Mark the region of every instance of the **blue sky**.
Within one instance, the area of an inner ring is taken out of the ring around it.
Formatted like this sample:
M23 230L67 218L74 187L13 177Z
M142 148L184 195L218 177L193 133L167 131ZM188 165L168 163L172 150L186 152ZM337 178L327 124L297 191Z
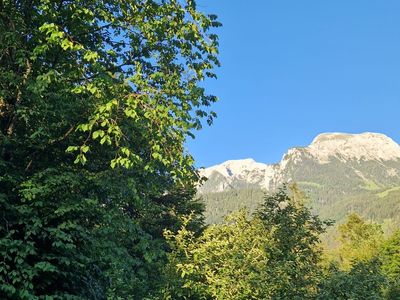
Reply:
M217 70L218 80L205 83L209 92L218 96L220 100L214 107L218 117L212 126L197 132L196 139L187 141L188 151L195 157L197 167L214 165L229 159L252 158L261 162L270 163L279 161L286 150L291 147L308 145L317 134L324 132L341 132L358 133L368 131L384 133L400 142L400 1L358 0L313 1L283 0L198 0L198 9L217 14L224 26L217 31L220 38L220 59L223 66Z

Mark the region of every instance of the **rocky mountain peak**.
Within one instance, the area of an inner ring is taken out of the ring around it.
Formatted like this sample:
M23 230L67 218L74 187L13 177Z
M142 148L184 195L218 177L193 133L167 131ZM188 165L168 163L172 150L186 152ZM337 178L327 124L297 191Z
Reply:
M318 135L309 146L305 148L308 152L320 162L324 163L328 162L333 157L339 158L341 160L379 160L384 161L400 159L400 146L390 138L383 134L367 132L359 134L335 133L326 133Z
M318 135L308 147L296 147L289 149L278 163L266 165L250 159L227 161L219 165L204 169L199 172L209 179L197 188L206 204L206 218L208 223L219 222L227 213L245 206L253 212L263 201L265 192L273 192L284 183L296 182L301 190L306 193L316 211L325 218L341 220L347 213L357 211L372 218L390 219L394 217L398 220L400 189L400 146L390 138L382 134L366 132L359 134L335 133L326 133Z
M249 172L258 171L264 171L266 167L266 164L256 162L254 159L248 158L247 159L229 160L219 165L214 166L200 170L202 176L209 177L213 172L217 172L227 177L233 177L237 176L244 175Z
M290 148L279 163L270 165L259 163L250 158L239 160L230 160L218 165L200 170L200 174L210 179L198 191L214 192L223 191L229 189L246 188L250 186L257 186L269 190L274 189L282 183L294 180L303 181L298 175L305 172L315 173L317 168L324 168L325 165L334 169L350 169L343 174L353 174L366 182L368 175L364 169L362 173L359 169L361 163L376 164L378 168L383 168L386 173L392 176L398 174L397 166L400 162L400 146L390 138L383 134L366 132L359 134L335 133L326 133L318 135L309 146Z
M199 187L200 192L205 191L220 192L229 189L248 187L252 185L256 185L258 186L263 184L265 176L266 164L256 162L255 160L248 158L250 159L230 160L223 163L222 164L199 170L201 176L203 176L209 179L203 186Z

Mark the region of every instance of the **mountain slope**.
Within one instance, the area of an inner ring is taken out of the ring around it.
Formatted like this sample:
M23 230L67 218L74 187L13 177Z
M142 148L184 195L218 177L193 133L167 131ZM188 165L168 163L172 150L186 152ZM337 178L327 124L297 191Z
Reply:
M351 211L357 211L366 217L381 220L388 218L394 218L389 206L400 206L396 192L400 186L400 146L387 136L375 133L352 134L338 133L328 133L317 136L309 146L289 149L280 162L272 165L258 163L251 159L228 161L222 164L201 170L201 174L209 179L198 189L206 202L207 208L207 221L212 222L217 222L228 212L245 205L254 209L262 200L262 190L266 192L272 192L286 182L296 182L310 197L313 208L323 216L340 220L346 214ZM368 207L375 207L379 213L372 212ZM378 209L382 204L383 208Z

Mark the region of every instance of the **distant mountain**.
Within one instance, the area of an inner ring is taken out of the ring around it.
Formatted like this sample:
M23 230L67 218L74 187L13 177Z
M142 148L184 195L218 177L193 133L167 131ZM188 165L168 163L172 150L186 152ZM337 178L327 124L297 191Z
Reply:
M270 165L256 162L250 159L228 161L216 166L200 170L201 175L209 179L197 190L207 203L207 221L212 222L218 222L229 212L243 206L253 209L261 202L264 192L272 192L284 183L289 182L296 182L302 190L309 195L313 208L324 217L340 220L349 212L355 211L369 218L381 221L386 219L396 221L400 220L400 146L390 138L382 134L374 133L351 134L341 133L325 133L317 136L308 147L296 147L288 150L279 163Z
M200 175L209 179L199 189L200 193L217 192L221 192L236 189L243 189L260 187L260 188L264 187L266 178L266 170L268 165L256 162L252 159L245 159L241 160L230 160L218 165L200 170Z

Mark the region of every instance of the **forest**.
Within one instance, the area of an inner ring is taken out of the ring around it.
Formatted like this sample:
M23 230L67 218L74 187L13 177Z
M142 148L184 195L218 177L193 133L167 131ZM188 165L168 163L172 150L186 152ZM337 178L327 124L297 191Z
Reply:
M211 125L216 115L211 106L218 99L204 88L204 80L216 79L215 70L219 66L217 29L222 25L216 15L203 13L192 0L0 0L0 299L331 299L400 299L400 231L385 235L380 226L353 214L340 226L337 247L325 248L319 237L333 224L313 214L307 204L304 195L294 186L284 187L275 194L265 196L263 202L251 213L242 209L230 215L219 225L205 225L203 200L195 195L200 180L192 155L186 150L185 142L204 126Z

